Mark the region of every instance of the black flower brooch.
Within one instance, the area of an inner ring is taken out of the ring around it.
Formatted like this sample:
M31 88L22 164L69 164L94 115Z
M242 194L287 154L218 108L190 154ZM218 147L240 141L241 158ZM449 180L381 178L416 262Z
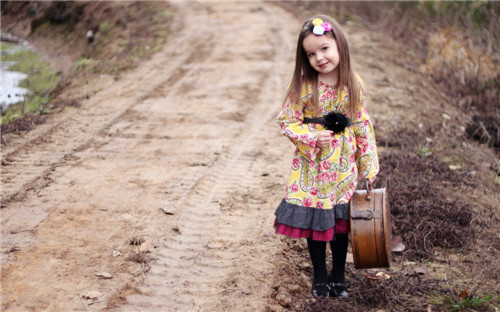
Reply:
M334 133L338 133L343 132L346 127L351 126L351 120L343 114L339 113L331 112L322 117L316 118L309 118L305 117L303 123L307 124L310 123L315 123L323 125L327 129L333 131Z

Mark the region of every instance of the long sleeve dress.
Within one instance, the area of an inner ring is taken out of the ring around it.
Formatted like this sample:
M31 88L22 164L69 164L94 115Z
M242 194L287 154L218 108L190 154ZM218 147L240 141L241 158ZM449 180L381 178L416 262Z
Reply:
M276 120L281 127L281 131L296 147L291 167L285 195L275 212L276 218L275 224L276 232L296 238L308 237L314 240L331 241L335 232L340 233L349 233L349 201L357 187L358 177L371 178L379 172L379 166L374 131L364 101L364 86L358 77L360 87L360 105L351 121L352 126L346 127L343 132L334 134L331 145L323 148L316 147L318 132L325 129L322 125L314 123L304 124L304 117L313 118L313 110L308 103L308 98L312 96L312 87L304 86L299 104L292 101L285 103ZM332 111L349 116L348 89L344 87L341 92L337 92L336 87L319 81L317 85L322 116Z

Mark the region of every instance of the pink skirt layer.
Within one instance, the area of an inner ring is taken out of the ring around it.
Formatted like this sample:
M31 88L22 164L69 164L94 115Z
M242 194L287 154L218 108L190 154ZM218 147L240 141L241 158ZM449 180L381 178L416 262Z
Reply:
M349 220L337 219L335 221L335 226L331 228L324 231L317 231L310 229L303 229L290 226L278 223L276 220L274 226L276 230L276 233L285 235L289 236L293 238L310 238L317 241L332 241L335 233L344 234L349 233L350 229L350 225Z

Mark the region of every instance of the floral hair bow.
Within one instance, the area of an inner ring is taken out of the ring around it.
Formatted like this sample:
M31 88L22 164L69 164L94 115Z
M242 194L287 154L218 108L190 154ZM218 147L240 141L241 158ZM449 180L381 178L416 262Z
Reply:
M328 32L332 30L332 26L327 22L323 22L323 20L319 18L315 18L312 22L313 26L313 32L314 34L319 36L325 34L323 33Z

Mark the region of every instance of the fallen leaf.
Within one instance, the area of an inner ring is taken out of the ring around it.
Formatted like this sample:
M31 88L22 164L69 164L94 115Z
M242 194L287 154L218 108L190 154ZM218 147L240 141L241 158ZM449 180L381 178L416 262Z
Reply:
M389 279L392 277L384 272L378 272L375 276L379 279L381 280L385 279Z
M140 252L149 253L151 252L151 246L148 242L144 242L140 245L139 250Z
M167 208L163 206L159 208L166 214L169 215L174 215L174 213L172 212Z
M401 252L405 250L405 246L402 241L402 237L398 235L392 237L392 251L395 252Z
M468 297L469 297L469 291L466 289L465 289L461 291L458 296L459 298L464 299Z
M95 275L101 278L106 279L111 279L113 277L110 273L106 272L95 272Z
M365 275L367 279L371 282L374 282L379 280L374 276L372 275Z
M422 267L418 267L414 269L413 272L414 273L418 275L422 275L426 274L427 270L426 268Z
M98 291L89 291L83 294L82 293L82 298L87 299L96 299L101 296L103 294Z

